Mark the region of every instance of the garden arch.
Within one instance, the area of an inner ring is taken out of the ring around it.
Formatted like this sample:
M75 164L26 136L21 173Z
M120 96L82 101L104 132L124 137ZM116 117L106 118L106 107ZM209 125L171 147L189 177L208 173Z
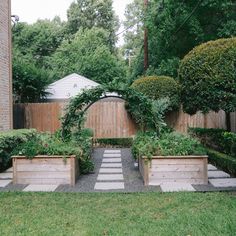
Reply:
M84 119L84 115L88 108L93 104L103 98L113 97L115 96L110 93L114 93L118 94L114 97L118 97L128 102L126 107L128 111L131 115L135 122L143 126L148 126L153 124L155 120L152 110L152 104L151 100L144 95L138 92L131 88L125 88L121 89L107 86L107 87L98 86L98 87L89 90L85 90L82 94L77 95L76 97L72 99L67 109L62 121L62 134L63 138L70 138L72 131L77 130L81 130Z

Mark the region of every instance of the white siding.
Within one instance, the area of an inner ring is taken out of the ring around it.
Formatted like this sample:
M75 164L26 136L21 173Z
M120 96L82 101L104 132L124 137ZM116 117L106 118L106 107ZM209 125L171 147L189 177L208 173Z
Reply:
M68 99L75 96L80 93L85 89L90 89L90 88L98 86L99 84L95 82L77 74L71 74L62 79L59 80L49 85L45 92L47 92L52 93L46 97L48 98L46 99L51 100Z

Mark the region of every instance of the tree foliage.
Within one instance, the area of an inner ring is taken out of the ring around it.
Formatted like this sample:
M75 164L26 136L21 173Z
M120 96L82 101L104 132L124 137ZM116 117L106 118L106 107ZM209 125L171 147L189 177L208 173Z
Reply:
M33 62L30 61L25 59L22 54L18 51L17 50L14 54L13 61L13 90L14 98L15 102L19 102L23 103L28 102L37 102L41 99L46 95L45 90L45 89L48 84L49 83L48 78L49 77L46 71L35 66Z
M31 61L33 61L36 66L40 67L49 68L48 62L48 58L54 53L61 43L66 36L63 28L64 24L61 22L60 18L56 17L53 21L47 20L38 20L35 24L19 23L13 28L13 43L14 47L20 51L22 55Z
M221 39L205 43L195 48L188 54L184 58L181 62L179 73L179 77L182 87L182 99L184 111L190 114L193 114L200 110L205 113L211 110L218 111L221 109L227 112L232 112L236 110L236 38L232 38L230 39Z
M200 1L190 0L186 1L182 0L165 0L162 6L162 0L150 0L147 12L143 13L145 26L148 28L149 58L149 64L152 71L159 72L164 72L164 75L177 77L178 64L173 63L172 59L177 58L181 59L194 47L202 43L210 40L214 40L220 37L231 37L236 35L236 6L234 1L224 0L208 0ZM144 73L143 64L143 52L135 54L140 59L134 60L135 65L133 67L133 77ZM133 37L140 37L140 43L139 48L142 49L143 45L142 41L143 37L143 33L137 34L134 31ZM136 8L142 11L142 0L137 0L140 4L136 4ZM132 45L132 37L129 36L129 40L126 39L126 45ZM168 73L169 70L162 70L164 62L165 68L172 67L171 73ZM127 16L126 24L132 23L132 18ZM135 43L137 40L133 40L135 46L136 47ZM132 16L131 12L128 16Z
M103 29L109 32L109 45L111 49L115 46L116 38L115 33L118 28L119 22L117 17L114 12L112 5L113 1L111 0L102 0L98 1L90 0L77 0L73 2L67 12L68 20L67 27L70 33L74 34L82 29L91 29L95 27Z
M51 64L57 74L57 77L61 77L71 73L78 73L84 75L90 79L103 84L107 84L115 79L120 81L124 80L126 76L122 63L111 53L109 49L106 45L109 35L104 29L98 28L94 28L85 30L80 29L72 40L67 40L63 41L61 45L52 57Z

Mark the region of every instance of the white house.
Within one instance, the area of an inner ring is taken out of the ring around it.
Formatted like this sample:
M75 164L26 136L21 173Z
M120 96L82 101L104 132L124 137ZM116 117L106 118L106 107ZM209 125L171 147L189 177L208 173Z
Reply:
M49 85L47 89L45 90L50 94L45 98L49 101L67 100L77 95L82 92L82 90L86 89L90 89L94 87L101 85L97 83L82 76L75 73L73 73Z

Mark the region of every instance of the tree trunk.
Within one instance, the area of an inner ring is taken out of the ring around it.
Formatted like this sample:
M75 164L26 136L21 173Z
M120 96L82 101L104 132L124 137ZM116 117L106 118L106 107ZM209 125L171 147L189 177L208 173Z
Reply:
M230 112L226 112L226 130L229 132L231 132L231 121Z

